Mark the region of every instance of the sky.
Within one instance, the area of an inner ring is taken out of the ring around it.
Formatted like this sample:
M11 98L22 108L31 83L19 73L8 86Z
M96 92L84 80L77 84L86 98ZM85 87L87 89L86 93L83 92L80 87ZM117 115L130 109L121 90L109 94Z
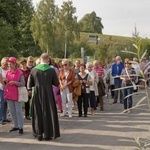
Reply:
M147 37L150 38L150 0L72 0L74 8L75 6L76 8L76 12L75 14L78 18L78 20L82 19L83 16L92 12L95 11L96 15L102 19L102 23L104 27L103 31L102 29L103 34L109 35L113 35L124 36L132 37L132 33L136 30L134 30L136 25L136 27L138 32L139 32L139 36L143 38ZM55 5L59 5L57 6L61 8L61 6L63 3L63 1L68 1L66 0L55 0ZM33 3L35 7L40 1L40 0L33 0Z

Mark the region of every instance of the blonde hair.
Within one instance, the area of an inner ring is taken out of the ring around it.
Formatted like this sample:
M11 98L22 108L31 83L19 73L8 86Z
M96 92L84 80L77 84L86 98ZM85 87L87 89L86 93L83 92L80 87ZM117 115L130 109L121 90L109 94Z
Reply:
M1 65L3 65L7 60L8 59L10 58L8 57L3 57L1 61Z
M90 62L89 61L86 65L86 68L91 67L93 67L93 64Z
M62 59L62 64L69 64L69 61L66 59Z

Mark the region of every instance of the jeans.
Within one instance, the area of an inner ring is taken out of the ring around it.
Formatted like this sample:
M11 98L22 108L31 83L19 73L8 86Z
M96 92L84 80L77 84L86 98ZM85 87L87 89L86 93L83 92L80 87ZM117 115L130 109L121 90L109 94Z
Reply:
M5 120L6 119L7 107L7 102L4 98L4 91L0 89L0 120Z
M17 101L9 100L8 101L8 102L10 110L11 115L14 123L14 127L17 128L19 127L20 129L23 128L23 124L24 122L22 108L22 103Z
M124 98L124 109L127 109L132 107L132 96L128 97L129 98L125 98L127 96L128 95L132 94L133 92L133 88L129 88L121 90L123 91L123 98L124 96L125 100ZM122 83L122 87L126 87L126 84Z
M119 91L120 91L120 101L121 103L123 98L122 94L122 90L117 90L116 89L114 97L114 101L117 102L118 100ZM115 85L115 89L120 88L121 88L122 80L120 79Z
M66 114L67 110L66 105L68 101L68 114L71 115L72 115L72 93L70 93L68 87L67 87L62 91L61 92L62 104L63 114Z

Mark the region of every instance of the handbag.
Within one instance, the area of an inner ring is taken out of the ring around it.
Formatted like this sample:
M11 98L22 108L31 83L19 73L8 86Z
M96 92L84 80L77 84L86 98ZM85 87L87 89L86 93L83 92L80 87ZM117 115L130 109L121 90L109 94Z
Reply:
M28 92L26 88L27 87L18 87L18 102L27 102L28 100Z

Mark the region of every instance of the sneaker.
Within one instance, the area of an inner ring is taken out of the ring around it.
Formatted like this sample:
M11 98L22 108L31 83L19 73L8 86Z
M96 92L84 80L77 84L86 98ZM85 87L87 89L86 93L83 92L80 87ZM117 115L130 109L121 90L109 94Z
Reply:
M72 118L72 114L69 114L69 118Z
M131 113L131 110L128 110L127 113Z
M23 129L21 129L23 128L19 129L19 135L22 135L23 133Z
M10 130L8 131L11 132L19 130L19 128L14 127Z
M60 117L63 117L67 114L62 113L61 115L60 113Z

